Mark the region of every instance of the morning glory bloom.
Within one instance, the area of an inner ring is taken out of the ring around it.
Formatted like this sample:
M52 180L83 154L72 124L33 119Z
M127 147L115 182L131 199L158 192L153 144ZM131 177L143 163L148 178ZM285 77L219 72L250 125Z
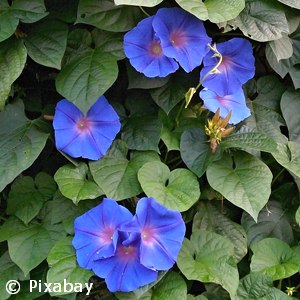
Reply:
M233 94L223 96L219 96L218 94L213 91L206 89L201 90L199 95L204 102L205 107L211 111L215 113L219 107L220 109L220 117L225 118L231 110L232 113L229 123L236 124L240 122L250 116L250 110L246 105L244 93L241 87L236 90L237 91Z
M145 198L140 199L137 204L136 213L132 221L125 223L121 225L121 230L139 233L141 238L140 247L140 263L148 268L158 270L167 270L171 268L176 261L179 252L181 248L185 233L185 225L181 215L178 211L171 210L161 205L153 198ZM129 239L124 241L122 245L127 245L127 243L131 243L131 235Z
M211 74L206 78L202 84L205 87L221 96L230 95L236 93L236 90L240 89L242 85L254 76L255 72L255 60L252 49L251 44L248 40L241 38L233 38L232 40L217 44L217 49L222 56L222 62L218 69L220 73ZM203 62L204 66L200 73L200 80L212 69L217 65L219 58L212 56L215 54L211 50L204 58Z
M137 26L124 35L124 50L125 54L129 59L131 64L137 71L142 73L148 77L164 77L171 73L175 72L179 67L177 63L173 59L168 57L164 55L161 45L160 39L156 36L152 26L153 17L149 17L139 22Z
M121 126L118 115L113 108L108 102L104 96L101 96L92 106L88 111L86 116L71 102L65 99L59 101L56 107L53 124L55 135L56 148L75 158L80 157L86 158L92 160L97 160L106 154L117 134L120 130Z
M111 292L121 291L124 292L130 292L144 285L151 283L157 279L158 272L145 267L140 262L140 238L137 234L132 234L131 244L123 245L123 241L128 239L129 235L125 232L119 232L119 237L116 249L115 255L109 258L94 261L93 270L98 277L104 278L108 288Z
M157 37L161 40L161 45L163 52L167 57L174 58L182 67L187 72L191 72L196 67L200 65L204 56L209 50L207 44L210 44L211 38L207 36L204 26L201 20L200 20L191 14L180 8L174 7L176 8L162 8L157 11L152 24Z
M133 217L131 213L125 208L112 199L104 199L102 203L76 219L75 222L75 234L72 243L76 251L76 255L79 266L88 269L92 269L97 276L104 278L108 288L112 292L120 291L129 292L156 280L160 270L168 270L174 265L183 242L185 231L185 225L181 215L178 211L170 210L156 202L155 198L145 198L139 199L136 210L136 215Z
M80 267L87 269L91 269L95 259L111 257L115 254L118 238L118 231L115 229L122 223L132 219L132 214L124 207L117 204L114 200L105 198L101 203L84 214L75 219L74 228L75 234L72 243L76 251L77 260Z

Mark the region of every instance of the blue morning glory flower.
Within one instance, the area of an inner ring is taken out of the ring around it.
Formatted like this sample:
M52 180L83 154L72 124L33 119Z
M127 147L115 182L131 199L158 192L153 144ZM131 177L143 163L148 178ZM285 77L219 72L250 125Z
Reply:
M160 270L168 270L174 265L183 242L185 231L185 225L181 215L178 211L170 210L156 202L154 198L142 198L138 202L134 218L127 209L119 205L113 199L104 199L102 203L89 211L75 220L75 236L72 242L76 250L76 254L77 260L80 266L87 269L92 269L97 276L104 278L108 288L112 292L120 291L129 292L156 280Z
M117 134L120 130L121 126L118 115L113 108L107 101L105 97L101 96L92 106L88 111L86 116L71 102L65 99L59 101L56 107L53 124L55 132L55 140L57 149L62 151L75 158L80 157L86 158L92 160L97 160L106 154Z
M121 223L131 220L132 214L124 207L117 204L114 200L105 198L101 203L84 214L75 219L74 227L75 235L72 242L73 245L76 250L77 259L79 266L87 269L91 269L94 261L96 259L111 257L115 254L118 238L118 231L116 230Z
M131 243L123 246L123 241L127 240L129 236L127 232L119 232L119 237L116 249L115 255L109 258L94 261L93 270L98 277L104 278L108 288L111 292L119 291L128 292L132 291L144 285L151 283L157 279L158 272L154 270L147 268L140 263L140 239L138 235L132 233Z
M182 67L186 72L190 72L196 67L200 65L204 56L209 50L207 44L210 44L211 38L207 36L206 31L202 22L202 21L184 10L180 8L162 8L157 11L152 24L157 37L161 40L161 45L163 52L167 57L174 58Z
M217 44L217 50L222 54L222 62L218 69L220 73L216 73L208 76L202 84L205 87L221 96L234 94L242 85L254 76L255 70L255 61L252 49L251 44L248 40L241 38L233 38L232 40ZM203 62L204 66L200 73L200 81L218 62L219 58L212 55L214 54L211 50L204 58Z
M141 238L140 249L140 260L141 264L148 268L158 270L167 270L171 268L175 262L182 245L185 233L185 226L181 214L177 211L171 210L161 205L153 198L141 198L138 202L135 215L132 221L122 224L120 229L128 231L139 233ZM131 242L131 235L128 240L123 242L125 245Z
M231 110L232 113L229 123L236 124L240 122L250 116L250 110L246 105L244 93L241 87L236 90L237 91L233 94L223 96L219 96L216 92L206 89L200 90L200 98L204 101L204 105L212 112L216 112L219 107L220 109L220 117L225 118Z
M164 77L171 73L175 72L179 67L177 63L171 58L165 56L162 49L160 39L156 36L152 26L153 17L149 17L139 22L137 26L124 35L124 51L126 55L129 59L131 64L137 71L142 73L148 77Z

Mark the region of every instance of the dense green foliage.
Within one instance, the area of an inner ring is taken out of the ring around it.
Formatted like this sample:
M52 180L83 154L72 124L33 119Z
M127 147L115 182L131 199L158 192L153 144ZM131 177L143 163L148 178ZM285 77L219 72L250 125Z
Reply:
M300 179L300 0L114 0L0 0L0 299L34 299L169 300L244 299L270 300L300 299L300 203L299 199ZM132 67L123 52L123 36L148 14L153 16L159 7L180 6L204 22L208 34L217 43L232 37L244 37L251 41L256 62L256 76L243 86L251 116L236 126L233 132L215 146L205 131L205 127L214 114L204 109L197 93L193 96L188 108L184 108L185 94L199 83L200 66L190 73L186 73L181 69L165 78L147 78ZM181 212L188 228L177 263L170 271L161 273L157 282L130 293L110 293L102 280L89 271L79 267L71 241L74 233L73 224L75 218L101 202L103 196L115 199L134 212L137 198L144 196L153 197L167 207ZM85 113L98 97L104 94L117 112L122 122L121 131L105 156L97 161L74 159L56 149L51 119L58 101L64 97L73 102ZM53 282L94 283L91 298L82 293L29 292L29 279ZM5 289L6 282L13 279L21 281L21 292L10 296Z

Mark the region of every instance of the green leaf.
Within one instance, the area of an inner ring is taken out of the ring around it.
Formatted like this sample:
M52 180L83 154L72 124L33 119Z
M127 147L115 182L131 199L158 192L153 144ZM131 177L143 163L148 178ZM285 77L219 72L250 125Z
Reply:
M13 40L11 39L0 44L0 112L4 107L5 103L9 95L11 88L11 86L15 80L19 77L24 68L27 56L26 48L21 40Z
M4 9L0 8L0 42L1 42L9 38L15 32L19 22L19 19L15 16L13 12L9 7L5 7Z
M21 220L14 216L10 216L4 223L0 228L0 242L2 242L8 240L11 236L15 235L21 231L24 230L25 226L23 222Z
M293 69L293 66L295 66L300 63L300 31L298 26L298 30L295 31L290 37L293 47L293 55L288 59L283 59L279 61L277 59L274 53L271 49L270 47L266 47L266 56L267 60L270 65L282 78ZM298 23L299 25L299 21L298 19Z
M285 124L284 120L279 113L274 110L269 108L264 105L260 104L259 101L251 101L251 115L246 121L246 125L252 129L259 132L263 133L276 141L276 142L285 143L287 139L281 132L281 126L284 126Z
M44 0L14 0L12 3L11 9L13 10L13 14L19 18L21 22L26 23L33 23L38 21L48 15L48 14L45 7Z
M128 147L124 141L116 140L106 155L99 160L94 162L90 162L89 164L92 175L95 181L103 191L107 197L119 200L135 196L142 192L141 186L138 181L137 174L138 170L147 162L152 162L160 160L156 152L132 152L129 161L127 158Z
M62 22L54 20L47 20L47 21L40 23L33 28L29 33L25 40L25 44L29 55L33 60L42 65L58 69L62 68L61 67L61 63L66 49L67 43L68 28L66 24Z
M186 130L185 130L181 137L180 146L180 150L181 156L184 162L190 170L194 172L198 177L202 176L206 170L208 166L214 159L218 155L214 155L211 150L208 138L201 128L191 128Z
M158 145L160 138L160 133L162 125L156 115L147 115L135 114L130 116L126 122L123 129L123 140L128 144L129 149L140 150L151 150L158 151Z
M143 0L114 0L114 3L117 5L130 5L139 6L152 7L157 5L161 3L164 0L149 0L146 2Z
M235 152L232 157L228 156L223 157L221 160L211 163L207 170L207 178L211 187L222 194L226 199L235 205L243 209L247 212L256 220L259 212L268 201L271 191L272 174L268 167L262 161L247 153L243 152Z
M274 238L266 238L252 245L253 254L250 267L252 272L260 272L267 275L271 276L273 280L277 280L290 277L295 274L299 271L300 259L300 254L299 250L290 248L288 244L278 239Z
M254 101L250 102L253 104L253 102L255 103L253 107L252 107L254 111L256 111L258 107L256 106L258 105L266 107L277 112L280 112L280 105L282 94L286 91L286 87L280 79L274 75L265 75L267 76L260 77L257 81L257 92L258 94ZM268 118L268 112L267 114L266 118L267 116Z
M233 244L226 238L212 232L201 230L199 230L192 233L190 240L185 239L181 250L178 257L177 264L181 272L186 276L188 280L197 280L203 282L213 282L221 285L224 289L228 291L232 299L235 299L235 295L238 287L239 279L238 271L233 259L234 251Z
M243 277L240 281L239 286L237 294L239 300L276 300L274 299L283 300L291 300L291 298L286 294L278 289L273 287L273 281L271 277L260 273L251 273Z
M69 283L74 284L82 284L84 287L84 284L88 283L89 279L93 274L93 272L79 267L76 260L76 255L75 250L72 245L72 237L66 237L56 243L49 253L47 260L50 268L47 274L47 283L59 283L63 284L64 279ZM53 296L68 294L68 292L61 291L63 292L55 292L49 293Z
M270 41L267 45L267 47L269 47L272 49L268 51L273 51L273 52L276 57L277 61L279 61L282 59L286 59L290 58L293 54L293 46L292 41L286 33L283 33L281 38L273 41Z
M12 214L16 216L23 221L26 225L38 214L42 207L45 202L50 199L56 190L56 186L54 182L52 177L44 173L43 177L46 183L49 187L49 189L40 189L40 186L38 186L38 176L35 182L30 176L20 177L12 184L8 199L7 213Z
M278 144L277 147L277 151L272 153L273 156L279 164L280 164L288 170L297 176L300 177L300 144L292 141L290 141L285 144Z
M111 55L107 53L103 53L102 49L96 48L87 50L75 57L66 65L62 69L56 79L56 87L58 92L66 98L76 104L85 114L91 106L114 82L116 80L118 73L118 67L115 58Z
M240 12L244 9L245 5L245 0L207 0L203 2L199 0L175 0L181 7L197 17L202 20L207 20L208 18L211 22L216 23L224 22L232 19L238 16Z
M300 9L300 2L297 0L277 0L284 4L297 9Z
M39 225L30 225L27 227L25 227L13 236L9 237L8 242L8 247L10 256L13 262L17 264L23 272L26 277L29 272L41 263L47 256L49 252L53 245L51 237L49 233L43 226Z
M300 111L300 91L287 90L282 96L281 103L280 102L282 114L284 118L288 128L289 134L289 140L297 142L300 142L300 121L296 114L295 115L295 111Z
M152 287L156 286L156 284L158 284L167 273L167 271L160 271L158 274L157 280L149 284L143 286L137 289L132 292L117 292L113 294L120 300L151 300L152 298Z
M257 222L254 221L250 215L244 213L242 217L241 223L245 230L247 234L249 246L265 238L270 237L274 237L279 239L291 245L294 239L293 234L293 230L290 224L285 212L282 207L280 203L275 201L269 201L266 207L262 209L258 216Z
M54 178L57 183L62 194L66 197L70 199L77 205L80 200L90 199L94 199L103 194L103 192L97 184L91 180L87 179L88 175L88 168L86 164L80 163L76 168L74 165L68 164L63 166L58 169L54 176Z
M11 295L7 292L5 287L7 282L12 279L17 280L23 279L23 274L22 272L17 265L12 262L7 251L0 257L0 267L1 271L0 276L0 296L2 300L4 300L8 299Z
M289 71L289 73L292 79L295 89L299 89L300 87L300 70L299 65L296 65L292 67Z
M177 273L170 271L163 278L158 284L154 286L152 294L151 300L160 300L162 299L167 300L171 300L178 299L183 300L187 299L187 286L183 278Z
M68 33L67 46L63 59L63 61L62 65L65 65L72 60L81 53L91 48L92 44L92 36L90 32L86 29L74 29L74 30Z
M184 87L178 82L174 81L168 81L167 84L159 88L151 90L150 91L151 96L158 106L162 108L167 114L182 100L184 99L184 96L186 91Z
M193 173L185 169L176 169L171 172L167 166L160 162L148 162L138 172L138 178L143 190L148 197L153 197L161 204L171 209L182 211L189 209L200 197L200 190L197 178Z
M138 7L122 6L116 6L113 0L102 0L98 1L90 0L80 0L78 6L77 19L76 23L82 23L94 26L100 29L116 32L124 32L129 30L135 26L144 16L140 9Z
M117 60L120 60L125 58L125 56L123 48L123 41L124 35L123 33L119 33L109 32L101 30L95 28L91 33L92 35L93 41L96 47L102 49L103 53L109 53L114 56Z
M277 146L276 142L270 137L260 132L251 131L249 132L239 132L232 134L229 136L223 139L222 140L220 145L225 149L230 148L235 148L250 149L262 151L267 152L272 152L276 150Z
M169 81L170 77L170 76L163 77L159 77L151 78L147 77L141 73L137 72L131 65L131 64L127 63L126 65L128 78L128 89L151 89L158 88L163 86Z
M242 31L244 35L249 37L257 41L263 42L275 40L281 38L283 33L289 33L289 28L287 20L284 11L274 1L264 0L256 0L252 1L246 1L246 5L244 10L240 13L238 17L230 21L229 23L231 26L238 27Z
M74 234L74 222L75 218L84 213L93 207L97 204L94 200L88 200L80 202L77 206L73 202L61 195L61 194L58 190L57 193L53 196L53 200L47 202L42 210L40 215L43 220L44 224L57 225L63 225L65 231L70 234Z
M0 192L4 189L6 185L10 183L13 179L30 166L36 159L44 147L47 139L49 135L36 130L38 129L34 126L34 122L27 119L24 114L24 108L23 103L19 101L14 104L8 104L5 110L0 113L0 147L1 151L0 160Z
M247 239L245 230L243 229L241 225L234 222L208 202L199 202L199 208L193 219L192 231L202 230L206 230L214 232L223 236L230 240L234 246L234 256L237 263L247 254Z

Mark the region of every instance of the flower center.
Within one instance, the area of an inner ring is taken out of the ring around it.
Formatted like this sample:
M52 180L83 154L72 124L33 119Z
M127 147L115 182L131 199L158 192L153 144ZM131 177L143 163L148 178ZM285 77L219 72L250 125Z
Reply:
M105 228L100 234L100 238L102 243L106 244L110 244L112 242L113 236L115 229L111 227L107 227L109 228Z
M90 125L88 120L84 117L80 119L79 119L76 124L79 131L85 131L89 129Z
M225 68L226 69L230 68L232 62L230 58L231 57L226 56L222 56L222 62L218 69L222 72Z
M119 257L125 260L135 259L134 258L136 257L137 251L136 247L135 247L131 245L128 246L120 245L118 251L118 253Z
M152 42L150 46L150 51L152 55L157 56L161 56L162 52L162 48L159 41L154 41L156 42Z
M143 242L148 244L152 244L154 239L155 231L153 229L147 228L149 229L144 229L141 233L141 237Z
M173 33L172 31L170 38L171 36L171 42L173 45L173 46L177 47L181 47L182 45L186 43L187 39L183 32L179 31L174 31Z

